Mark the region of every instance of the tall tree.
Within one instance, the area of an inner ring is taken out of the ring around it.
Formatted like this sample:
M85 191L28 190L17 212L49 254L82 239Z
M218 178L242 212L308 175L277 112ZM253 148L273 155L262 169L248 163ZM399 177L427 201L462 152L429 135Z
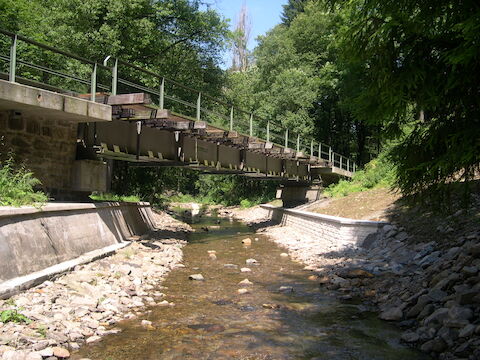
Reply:
M248 13L248 10L245 3L244 3L239 13L235 29L233 33L232 60L232 69L235 71L240 71L244 72L248 69L250 56L248 48L248 42L250 38L251 28L251 24Z

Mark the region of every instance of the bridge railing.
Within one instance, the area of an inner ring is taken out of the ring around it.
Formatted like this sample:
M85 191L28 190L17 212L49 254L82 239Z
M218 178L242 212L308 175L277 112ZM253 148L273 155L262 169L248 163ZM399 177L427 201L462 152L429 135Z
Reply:
M306 157L314 157L328 162L334 166L354 173L357 167L352 160L334 152L330 146L316 141L311 137L306 137L273 120L260 117L253 110L249 111L239 108L228 102L214 97L161 75L155 72L117 58L106 57L102 64L82 57L41 43L18 34L0 29L0 76L12 82L17 82L54 91L75 95L89 93L89 99L95 101L97 91L117 94L142 91L149 94L156 105L195 120L201 120L225 130L234 131L257 138L261 141L292 149Z

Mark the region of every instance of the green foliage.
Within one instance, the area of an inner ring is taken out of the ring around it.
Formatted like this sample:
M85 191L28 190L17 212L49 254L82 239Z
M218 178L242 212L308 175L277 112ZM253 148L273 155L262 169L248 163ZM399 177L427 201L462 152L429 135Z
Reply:
M47 202L48 200L47 196L42 192L35 190L35 187L41 184L39 180L34 177L33 173L29 171L22 165L16 166L12 157L11 156L5 161L0 164L0 205L5 206L17 206L39 204Z
M366 164L364 169L356 172L351 181L341 180L336 184L332 184L326 189L324 193L329 196L336 197L342 197L352 193L364 191L376 188L385 187L389 188L393 186L395 179L395 168L388 158L387 151L384 151L378 158L373 160Z
M141 202L140 198L136 195L120 195L109 193L93 193L90 197L92 200L97 201L105 201L124 202Z
M10 309L6 310L0 311L0 322L5 323L11 322L18 323L23 323L30 324L31 320L23 314L19 313L17 309Z

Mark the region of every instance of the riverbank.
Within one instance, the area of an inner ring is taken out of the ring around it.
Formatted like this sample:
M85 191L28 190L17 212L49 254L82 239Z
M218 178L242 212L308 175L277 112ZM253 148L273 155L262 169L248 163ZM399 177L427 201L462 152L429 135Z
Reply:
M5 360L18 360L65 359L70 356L69 350L78 349L83 342L90 343L98 341L101 337L118 331L113 325L122 320L134 318L142 314L147 306L159 305L164 306L174 306L164 299L160 284L171 270L182 261L182 248L186 243L186 236L192 230L189 226L176 220L164 213L155 213L154 219L157 230L143 236L112 256L87 264L79 266L72 272L58 277L52 281L47 281L36 287L14 296L7 300L0 300L0 315L11 321L0 322L0 359Z
M252 227L288 250L292 259L304 263L307 269L312 271L311 279L318 282L319 286L336 291L339 299L344 301L361 300L364 305L377 311L381 319L395 323L403 329L402 341L420 349L434 358L445 359L480 359L480 196L473 194L469 210L453 206L447 213L440 215L419 206L411 207L398 202L395 209L391 209L388 218L391 223L374 235L368 237L363 247L341 251L332 251L314 239L300 234L290 227L273 225L260 209L245 211L232 210L231 215L249 222Z

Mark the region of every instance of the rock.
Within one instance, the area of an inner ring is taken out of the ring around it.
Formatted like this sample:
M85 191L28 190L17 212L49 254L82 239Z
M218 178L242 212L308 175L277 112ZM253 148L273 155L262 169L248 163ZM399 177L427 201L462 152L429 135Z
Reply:
M147 320L142 320L141 323L141 325L145 327L152 326L152 322Z
M479 301L478 299L478 295L480 295L480 291L470 290L460 292L457 296L457 302L461 305L466 305L475 303Z
M216 250L208 250L207 253L210 254L216 254Z
M341 277L336 275L332 275L329 279L329 282L334 285L338 285L340 286L344 285L348 283L348 280L345 279Z
M386 310L382 312L379 316L380 319L388 321L395 321L399 320L403 318L403 312L401 308L399 307L394 307Z
M238 265L232 264L224 264L224 267L227 268L237 269L238 267Z
M459 338L458 337L458 331L447 327L443 327L438 331L437 335L443 339L450 348L454 345L454 341Z
M435 339L428 341L425 343L420 347L421 351L422 351L426 353L432 353L430 352L440 353L444 351L447 347L447 346L444 341L440 338L435 338Z
M350 269L352 270L348 270L346 273L342 273L341 276L344 278L352 278L350 279L357 278L370 278L374 277L374 275L367 271L362 269Z
M249 290L245 288L241 288L237 290L237 293L241 294L245 294L249 293Z
M307 279L311 281L315 281L319 280L319 277L316 275L309 275Z
M70 357L70 353L67 349L60 347L54 347L52 348L53 352L53 355L58 358L62 359Z
M217 260L217 256L214 254L209 254L209 258L212 260Z
M240 280L239 285L253 285L253 283L247 279L245 279L241 281Z
M38 352L42 357L50 357L54 355L53 350L53 348L49 347L47 348L46 348Z
M247 272L251 272L251 269L249 268L242 268L239 270L243 273Z
M425 326L432 325L441 325L446 318L447 318L449 310L448 308L440 308L435 311L428 317L427 317L424 321Z
M294 288L291 286L280 286L278 290L281 292L287 293L288 292L294 292Z
M41 360L43 359L41 355L39 353L35 352L31 352L26 355L25 360Z
M280 255L281 257L285 257L285 258L290 256L286 253L281 253Z
M203 281L204 279L203 275L201 274L193 274L189 276L189 279L192 280L199 281Z
M101 340L101 337L99 336L91 336L86 339L86 343L88 344L96 342Z
M8 350L3 353L2 360L25 360L27 354L24 351Z
M251 245L252 241L250 238L246 238L242 240L242 244L247 245Z
M405 331L407 332L402 333L401 338L404 342L411 343L416 342L420 339L419 335L414 332L410 331Z
M454 306L450 309L448 314L450 319L455 320L469 320L473 318L473 312L470 308L464 307Z
M467 275L473 275L477 274L479 270L478 269L476 266L465 266L462 268L462 272Z
M473 335L475 332L476 326L472 324L469 324L460 330L460 331L458 336L461 338L469 337Z
M257 260L253 259L247 259L246 262L247 265L257 265L259 264Z

